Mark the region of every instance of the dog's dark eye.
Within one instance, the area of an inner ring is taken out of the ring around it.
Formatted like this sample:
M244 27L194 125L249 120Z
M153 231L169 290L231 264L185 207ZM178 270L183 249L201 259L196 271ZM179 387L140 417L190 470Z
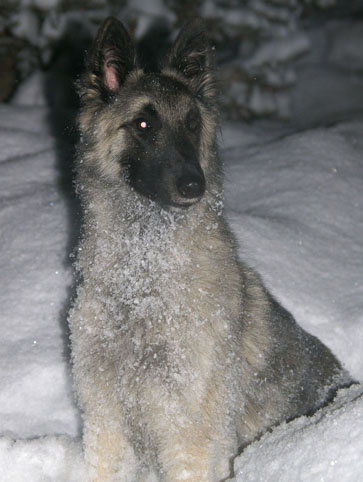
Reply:
M138 130L142 132L146 132L151 129L151 125L150 122L143 118L141 118L136 120L136 126Z
M200 123L198 118L194 115L193 114L189 114L186 120L186 126L189 130L193 132L197 130L199 126Z

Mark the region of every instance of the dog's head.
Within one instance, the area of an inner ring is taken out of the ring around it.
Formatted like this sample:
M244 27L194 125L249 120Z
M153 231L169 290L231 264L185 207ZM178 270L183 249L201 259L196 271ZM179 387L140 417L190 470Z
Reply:
M216 93L212 71L212 58L203 22L199 19L193 19L181 31L163 65L157 72L144 71L138 62L135 45L120 21L108 17L100 28L89 56L88 68L80 83L81 104L80 123L81 135L86 146L83 150L90 172L114 182L125 180L137 192L166 206L188 207L199 201L210 187L208 173L215 161Z

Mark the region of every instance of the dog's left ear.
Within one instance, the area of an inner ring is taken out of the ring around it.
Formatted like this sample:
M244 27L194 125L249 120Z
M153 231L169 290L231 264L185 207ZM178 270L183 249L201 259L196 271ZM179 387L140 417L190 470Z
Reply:
M180 32L172 48L170 53L168 66L182 74L186 79L194 92L199 96L211 99L216 96L213 67L213 61L212 54L207 35L204 22L201 18L196 17L186 23Z

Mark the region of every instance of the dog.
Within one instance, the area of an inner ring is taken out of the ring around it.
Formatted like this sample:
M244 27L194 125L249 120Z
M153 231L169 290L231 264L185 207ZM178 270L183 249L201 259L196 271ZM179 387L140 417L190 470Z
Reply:
M275 425L303 414L310 414L329 401L338 387L350 385L351 379L328 348L298 326L290 314L269 294L258 275L238 258L236 241L224 217L222 191L223 176L217 147L218 103L212 54L202 20L193 18L181 30L164 61L153 72L139 65L135 44L121 22L111 17L101 25L88 58L87 68L79 83L81 105L79 116L80 140L77 157L77 190L83 204L83 227L76 265L79 275L77 295L70 314L73 371L76 390L84 421L83 441L89 481L139 481L143 480L204 482L221 481L232 476L232 460L245 446Z

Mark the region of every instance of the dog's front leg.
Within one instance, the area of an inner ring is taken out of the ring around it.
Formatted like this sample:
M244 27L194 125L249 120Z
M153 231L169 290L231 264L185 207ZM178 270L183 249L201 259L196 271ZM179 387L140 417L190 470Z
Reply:
M174 393L173 401L164 400L165 404L157 406L153 404L148 404L153 413L147 415L149 429L154 451L154 458L158 463L157 471L162 482L170 482L184 481L191 482L218 482L227 478L230 474L230 459L236 448L235 437L228 432L228 421L222 408L210 412L211 406L204 402L200 403L200 398L197 403L190 404L193 397L182 397L177 401Z
M225 444L220 440L215 440L215 436L208 425L199 424L180 427L172 433L169 433L161 447L159 457L161 480L168 482L186 481L189 482L220 482L230 476L230 461L233 451L229 444Z
M85 460L87 468L87 482L134 482L137 470L137 462L132 448L120 430L108 427L102 424L86 424L84 432L84 444Z
M211 482L210 471L211 460L207 445L207 440L202 435L203 429L199 427L199 434L193 433L188 429L180 428L173 434L169 434L164 443L159 454L160 471L162 480L166 482L174 482L182 480L189 482Z

